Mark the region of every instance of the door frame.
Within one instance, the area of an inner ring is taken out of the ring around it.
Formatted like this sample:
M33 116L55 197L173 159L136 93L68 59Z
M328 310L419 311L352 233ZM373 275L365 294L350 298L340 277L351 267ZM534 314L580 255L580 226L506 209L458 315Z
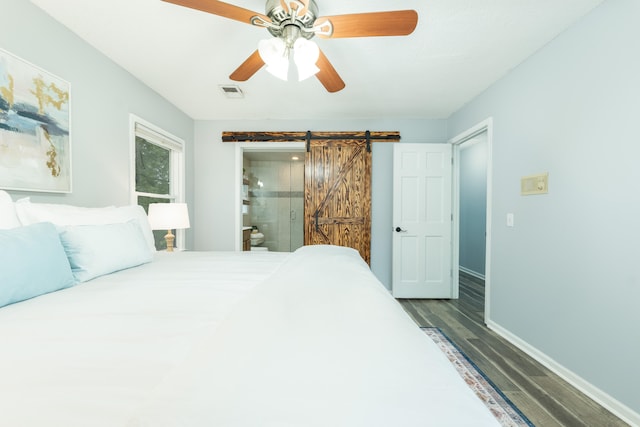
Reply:
M235 251L242 251L242 230L243 224L242 201L242 181L243 155L245 151L272 152L276 152L280 151L287 152L299 152L303 153L307 150L304 142L281 142L269 141L267 142L239 142L235 144L235 175L234 179L235 191Z
M476 136L486 132L487 136L487 170L486 189L487 193L486 204L486 236L485 259L485 291L484 318L485 324L490 317L491 271L491 245L492 238L491 223L492 201L492 163L493 118L489 117L452 138L447 142L452 144L453 160L453 173L452 206L454 218L452 244L453 254L453 288L454 298L459 298L459 268L460 226L459 222L460 214L460 150L462 145Z

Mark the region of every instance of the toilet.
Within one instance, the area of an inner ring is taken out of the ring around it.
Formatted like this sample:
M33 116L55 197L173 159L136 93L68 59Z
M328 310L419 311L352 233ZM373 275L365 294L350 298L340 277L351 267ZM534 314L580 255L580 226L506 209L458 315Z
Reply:
M264 242L264 234L255 230L251 233L250 238L252 249L254 246L258 246Z

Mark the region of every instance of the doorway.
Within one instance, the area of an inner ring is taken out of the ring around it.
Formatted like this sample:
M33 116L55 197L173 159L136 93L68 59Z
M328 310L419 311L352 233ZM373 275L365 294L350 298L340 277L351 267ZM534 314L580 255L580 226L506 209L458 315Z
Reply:
M486 255L486 178L487 168L486 145L487 132L483 132L460 144L459 201L459 268L462 273L484 280Z
M453 260L454 288L456 292L455 298L459 297L460 271L475 278L484 279L484 315L485 323L490 318L491 212L492 147L493 125L492 119L489 118L448 141L453 145L454 169L453 204L454 215Z
M244 150L243 157L243 228L251 227L251 251L262 251L292 252L302 246L304 241L304 153L293 151L268 151Z

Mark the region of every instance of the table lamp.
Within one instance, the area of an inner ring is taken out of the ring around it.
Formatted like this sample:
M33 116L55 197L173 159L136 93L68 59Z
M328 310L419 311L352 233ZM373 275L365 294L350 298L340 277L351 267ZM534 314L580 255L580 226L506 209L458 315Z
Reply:
M175 236L173 235L171 230L176 229L181 229L190 228L187 203L150 203L148 210L148 218L152 230L167 230L165 237L168 252L173 252Z

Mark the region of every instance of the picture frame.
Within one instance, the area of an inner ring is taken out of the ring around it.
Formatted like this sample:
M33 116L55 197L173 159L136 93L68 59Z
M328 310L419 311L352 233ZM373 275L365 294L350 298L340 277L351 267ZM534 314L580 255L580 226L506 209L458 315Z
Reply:
M65 193L72 193L70 119L70 83L20 58L5 50L0 49L0 188L10 190Z

